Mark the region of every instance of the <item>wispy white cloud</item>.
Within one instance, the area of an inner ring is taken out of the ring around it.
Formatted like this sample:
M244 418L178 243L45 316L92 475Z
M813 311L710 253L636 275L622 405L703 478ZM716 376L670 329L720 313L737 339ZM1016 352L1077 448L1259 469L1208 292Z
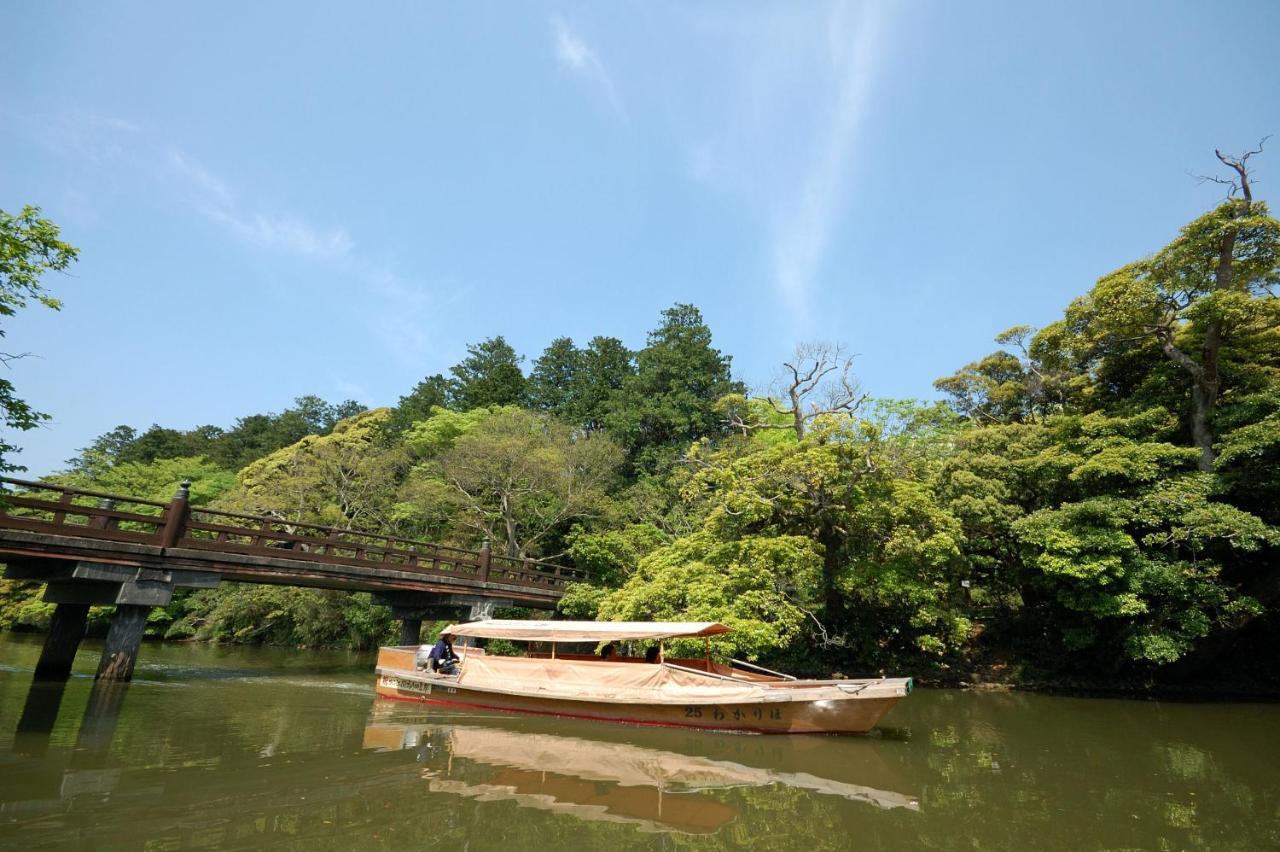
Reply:
M261 248L276 250L307 258L330 260L347 255L353 247L348 231L340 227L318 228L296 213L256 209L259 205L246 201L222 178L190 154L157 139L142 126L126 119L83 110L68 110L50 115L6 115L43 148L84 168L92 180L129 180L134 186L147 181L160 183L169 202L189 207L220 225L237 238ZM73 190L78 208L85 217L95 215L87 193L78 187Z
M379 270L368 275L368 282L375 307L369 314L368 321L370 328L397 359L407 364L420 363L430 349L432 324L427 320L433 312L435 298L429 291L385 270Z
M217 176L189 155L175 149L169 152L170 171L178 180L178 191L201 213L225 227L236 236L259 247L279 250L314 259L331 260L348 255L352 248L352 239L343 228L317 228L293 213L273 214L254 211L245 211L226 181Z
M222 221L237 234L252 243L267 248L278 248L295 254L318 259L333 259L347 255L352 247L352 240L343 228L319 229L292 215L272 216L256 213L248 217L241 217L227 213L219 212L213 217Z
M134 139L143 130L138 124L90 110L76 109L49 114L23 114L0 109L0 119L18 128L38 144L53 153L99 167L103 167L125 156Z
M353 382L341 376L334 375L331 380L335 391L345 399L351 399L368 406L373 404L373 396L365 386L357 382Z
M358 253L348 232L341 228L320 229L295 215L245 211L227 182L184 153L172 149L169 159L171 169L183 190L187 203L244 241L263 248L283 251L311 259L327 261L347 276L362 293L358 308L375 339L385 346L394 359L406 365L419 366L430 356L439 334L440 300L432 290L392 272L386 265ZM369 394L357 395L354 386L350 395L365 402Z
M585 79L606 101L615 114L623 118L627 117L624 106L611 76L595 52L578 33L573 30L563 18L556 16L551 20L556 60L561 67Z
M369 328L396 360L406 366L421 368L423 364L438 361L444 351L440 341L448 338L441 317L456 316L469 305L474 305L477 297L472 287L449 279L431 281L429 285L397 274L384 267L361 266L360 275L367 288L366 313Z
M207 214L235 206L233 194L226 182L212 173L204 166L189 156L172 148L168 153L168 164L173 175L179 178L174 185L182 197Z
M684 34L685 44L669 53L690 63L669 76L685 87L681 92L663 88L664 110L673 114L686 172L691 181L728 196L760 220L766 276L797 337L811 336L822 315L817 308L825 258L842 219L857 202L853 180L864 158L866 126L878 76L891 48L888 13L874 1L851 3L838 1L825 6L793 4L727 14L721 7L683 7L673 31ZM699 57L716 57L709 65Z
M383 263L358 252L349 231L339 226L320 227L297 212L269 208L187 151L129 121L90 113L70 111L49 116L15 115L0 112L0 118L11 117L39 145L83 169L86 182L96 182L100 190L104 180L121 180L134 194L143 183L159 187L153 196L171 209L191 211L209 221L234 240L256 248L306 260L326 262L330 270L344 276L362 297L354 309L395 360L417 366L432 352L438 338L441 305L432 290L396 275ZM76 188L73 195L82 219L97 215L87 192ZM433 288L448 292L447 306L464 287ZM366 402L369 395L353 385L349 395Z
M884 40L881 9L871 4L860 7L859 14L850 15L845 4L836 5L828 23L828 48L835 85L829 117L816 138L816 148L796 194L776 209L772 240L774 279L779 294L799 326L807 325L810 319L812 284L826 253L832 231L848 200L850 174L854 166Z

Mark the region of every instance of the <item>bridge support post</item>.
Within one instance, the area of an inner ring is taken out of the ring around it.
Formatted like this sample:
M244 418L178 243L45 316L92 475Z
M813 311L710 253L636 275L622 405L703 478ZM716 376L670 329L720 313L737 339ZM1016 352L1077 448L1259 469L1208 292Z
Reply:
M151 607L143 605L119 604L109 629L96 676L97 680L120 681L129 681L132 677L147 619Z
M35 668L34 679L42 681L65 680L69 677L76 652L86 632L89 604L59 603L55 607L39 660Z
M422 619L419 617L406 617L400 618L400 646L415 646L419 644L421 640L421 629Z

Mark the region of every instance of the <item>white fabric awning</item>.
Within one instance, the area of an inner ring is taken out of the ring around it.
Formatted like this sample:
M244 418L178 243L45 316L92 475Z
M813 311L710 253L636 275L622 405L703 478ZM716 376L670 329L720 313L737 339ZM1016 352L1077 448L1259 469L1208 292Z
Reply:
M709 636L730 632L731 628L717 622L606 622L572 621L487 620L449 626L441 632L455 636L531 641L570 642L591 642Z

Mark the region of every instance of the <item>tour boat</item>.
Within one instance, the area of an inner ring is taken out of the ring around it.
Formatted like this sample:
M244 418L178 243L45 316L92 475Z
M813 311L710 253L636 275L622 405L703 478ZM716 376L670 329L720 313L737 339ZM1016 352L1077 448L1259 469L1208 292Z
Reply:
M449 626L441 632L461 639L497 639L550 644L550 650L517 657L492 655L477 647L456 648L461 659L455 674L433 673L417 647L381 647L377 663L377 692L380 696L444 705L635 724L764 733L865 733L912 688L911 678L884 678L849 680L803 680L736 660L727 665L711 660L709 637L731 631L726 625L712 622L597 622L489 620ZM657 642L657 659L558 653L558 644L615 642ZM666 658L664 640L704 637L708 653L701 659Z

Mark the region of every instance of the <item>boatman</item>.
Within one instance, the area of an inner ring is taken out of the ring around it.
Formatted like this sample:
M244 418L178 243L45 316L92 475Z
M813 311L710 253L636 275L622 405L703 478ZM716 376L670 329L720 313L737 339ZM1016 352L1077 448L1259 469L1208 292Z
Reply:
M428 656L431 671L448 675L456 675L458 671L457 664L458 658L453 649L451 635L443 632Z

